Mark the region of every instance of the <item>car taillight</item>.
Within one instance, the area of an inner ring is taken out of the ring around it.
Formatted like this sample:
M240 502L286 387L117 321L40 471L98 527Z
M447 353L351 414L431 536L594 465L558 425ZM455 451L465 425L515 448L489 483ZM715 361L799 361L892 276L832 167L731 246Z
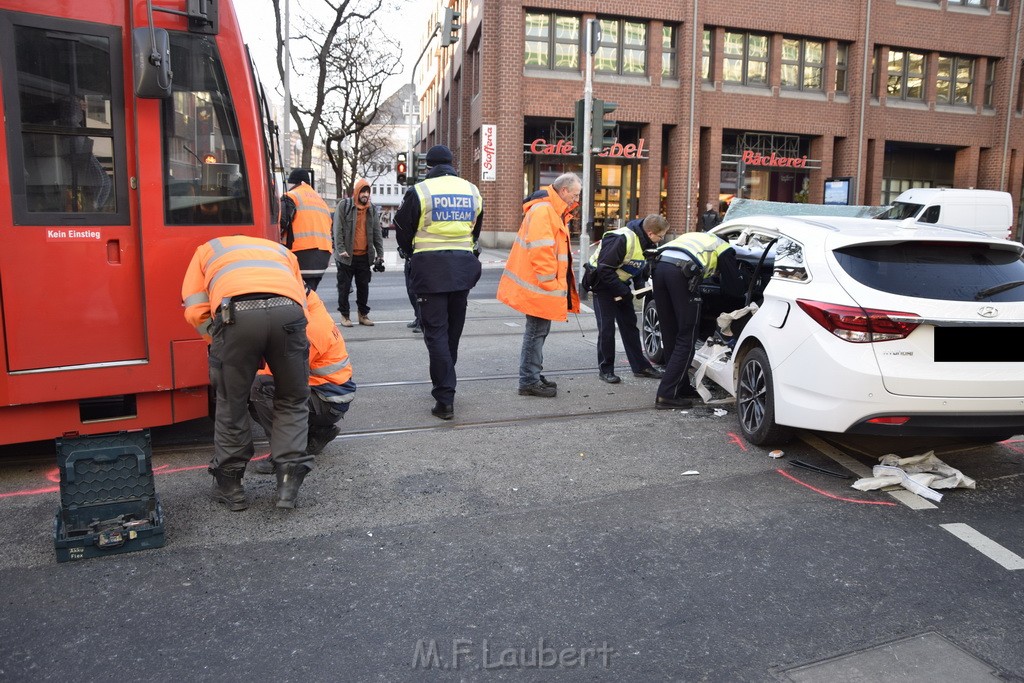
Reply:
M811 318L838 338L854 343L868 343L901 339L906 338L920 323L917 314L848 306L798 299L797 303ZM905 320L909 318L918 320Z
M909 416L887 416L885 417L879 417L866 420L870 424L889 425L900 426L905 424L910 420Z

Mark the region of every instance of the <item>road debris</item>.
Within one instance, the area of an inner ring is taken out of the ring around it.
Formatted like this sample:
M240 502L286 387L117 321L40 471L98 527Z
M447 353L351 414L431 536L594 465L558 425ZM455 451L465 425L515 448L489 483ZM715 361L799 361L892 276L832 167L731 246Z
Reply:
M775 459L782 458L785 453L781 450L776 449L769 452L768 455L770 458Z
M880 457L880 464L873 467L873 477L859 479L851 486L862 491L882 489L894 485L898 485L922 497L938 502L944 497L935 489L967 488L973 490L976 486L976 481L936 457L933 450L921 455L901 458L894 454L888 454Z
M699 475L699 471L693 470L689 470L682 473L681 472L681 476L690 476Z
M844 473L814 465L800 460L792 460L788 462L792 466L816 472L843 479L849 479L852 477Z
M720 408L716 408L712 411L716 417L722 417L727 415L729 413L724 409Z

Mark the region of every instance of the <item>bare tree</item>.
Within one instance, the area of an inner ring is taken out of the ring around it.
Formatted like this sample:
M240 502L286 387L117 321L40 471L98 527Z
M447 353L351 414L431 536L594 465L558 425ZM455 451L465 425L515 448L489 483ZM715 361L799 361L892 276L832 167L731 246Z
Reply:
M320 121L320 133L325 144L328 160L335 173L339 195L351 191L358 173L389 144L386 127L393 122L391 113L380 109L382 90L388 77L400 72L400 50L372 20L357 26L348 26L343 29L328 60L329 94Z
M297 96L293 95L289 114L295 122L302 146L302 166L310 167L317 130L321 130L326 104L332 95L331 62L338 47L337 42L354 33L359 33L361 22L369 22L381 9L392 10L396 7L394 0L320 0L317 7L301 21L301 30L293 38L307 53L299 60L311 67L312 84L307 80ZM284 82L287 67L284 60L285 35L282 18L281 0L271 0L275 12L278 74Z

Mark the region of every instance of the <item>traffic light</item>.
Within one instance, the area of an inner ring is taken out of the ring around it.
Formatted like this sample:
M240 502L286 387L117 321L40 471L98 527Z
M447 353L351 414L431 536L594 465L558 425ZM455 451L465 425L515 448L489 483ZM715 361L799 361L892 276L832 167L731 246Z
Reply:
M396 173L396 180L398 184L403 185L407 184L407 173L408 169L407 160L407 154L404 152L398 152L397 154L395 171Z
M461 28L459 21L462 13L451 8L445 8L444 18L441 27L440 45L444 47L454 44L458 41L458 34Z
M574 125L574 153L583 155L585 142L584 140L585 122L585 100L581 99L576 102Z
M426 158L426 154L421 154L413 151L414 175L414 179L417 183L425 178L428 170Z
M617 107L616 103L602 101L594 98L592 112L592 147L596 149L603 149L615 143L617 122L613 120L605 120L605 116L615 111Z

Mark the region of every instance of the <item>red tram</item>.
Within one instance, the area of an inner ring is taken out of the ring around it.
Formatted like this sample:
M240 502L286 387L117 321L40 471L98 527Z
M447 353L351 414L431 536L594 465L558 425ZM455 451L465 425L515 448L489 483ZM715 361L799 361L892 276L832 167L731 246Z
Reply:
M229 0L0 0L0 203L0 444L145 428L193 419L208 414L207 347L183 318L180 299L181 279L196 246L221 234L247 234L275 239L278 190L272 173L276 152L267 103L257 80Z

